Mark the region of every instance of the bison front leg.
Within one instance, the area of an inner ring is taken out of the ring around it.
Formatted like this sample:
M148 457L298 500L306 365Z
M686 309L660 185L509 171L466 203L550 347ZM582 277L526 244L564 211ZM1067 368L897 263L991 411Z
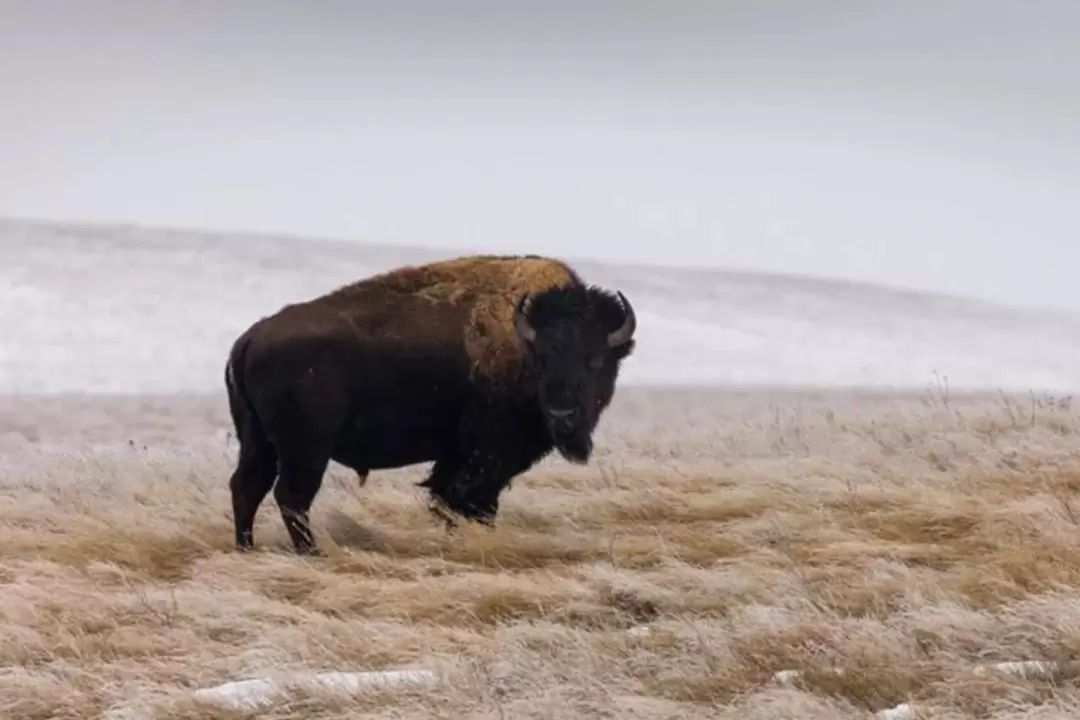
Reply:
M455 481L458 474L461 470L460 464L454 457L444 457L435 462L427 478L417 485L428 489L430 498L428 509L433 516L444 523L448 532L455 529L457 525L453 515L456 511L453 507L446 491Z
M435 518L443 523L446 531L450 533L457 529L458 524L452 512L440 498L434 496L429 503L428 510Z
M469 519L486 526L493 527L499 508L499 497L507 483L506 479L493 478L488 481L474 486L469 490L463 488L461 499L457 502L462 509L462 514Z
M489 406L486 400L467 410L462 420L453 452L436 463L428 479L422 485L428 487L434 499L454 514L485 525L493 526L498 512L500 495L514 477L529 467L542 453L533 449L530 440L529 415L524 425L511 407ZM523 429L527 437L522 437Z
M512 478L504 458L494 452L477 451L471 454L469 460L463 464L449 481L440 488L440 497L453 512L467 519L488 526L494 526L499 504L499 495Z

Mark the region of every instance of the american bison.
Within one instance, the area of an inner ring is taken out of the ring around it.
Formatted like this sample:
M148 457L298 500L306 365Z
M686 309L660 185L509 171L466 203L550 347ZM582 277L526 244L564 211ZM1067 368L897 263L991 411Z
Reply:
M253 523L258 508L277 479L274 496L296 552L318 554L307 516L330 459L355 470L363 483L370 471L433 461L429 476L418 485L429 488L432 509L452 527L454 515L486 524L493 524L500 494L514 478L555 449L570 462L587 464L592 451L592 433L613 396L621 362L634 351L635 313L625 296L587 284L566 263L538 256L470 256L393 270L339 288L320 297L293 304L255 322L232 345L225 371L229 405L240 446L238 464L230 479L236 544L241 551L253 547Z

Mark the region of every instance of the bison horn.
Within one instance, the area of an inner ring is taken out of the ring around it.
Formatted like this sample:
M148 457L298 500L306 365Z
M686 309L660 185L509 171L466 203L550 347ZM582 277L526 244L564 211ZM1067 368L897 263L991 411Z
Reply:
M636 316L630 303L621 291L616 291L625 312L624 321L620 328L610 333L607 338L608 345L614 348L625 344L630 341L633 336L636 329Z
M514 323L516 331L520 337L529 343L535 342L536 336L536 332L529 322L524 310L525 304L529 297L527 293L519 298L515 307L514 318Z

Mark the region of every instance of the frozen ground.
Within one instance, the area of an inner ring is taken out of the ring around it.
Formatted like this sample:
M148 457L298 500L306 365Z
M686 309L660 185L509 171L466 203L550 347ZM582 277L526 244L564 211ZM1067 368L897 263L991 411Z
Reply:
M0 221L0 393L91 391L122 392L219 392L224 356L234 336L255 319L287 303L392 266L449 254L361 244ZM627 384L722 384L927 387L936 373L947 376L951 387L1070 390L1080 386L1080 318L1063 314L1015 310L968 300L852 284L745 273L625 267L578 263L588 280L623 289L634 303L640 319L639 350L624 371Z

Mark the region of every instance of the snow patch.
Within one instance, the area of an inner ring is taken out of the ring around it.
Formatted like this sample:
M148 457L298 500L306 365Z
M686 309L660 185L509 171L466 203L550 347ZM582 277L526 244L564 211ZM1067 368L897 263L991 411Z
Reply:
M358 694L375 689L384 689L409 684L431 685L437 680L435 674L427 670L402 670L359 672L327 672L306 676L296 676L276 679L255 679L225 683L216 687L198 690L194 694L194 699L238 710L254 710L286 695L292 688L319 689L330 689L351 694Z
M1012 661L978 665L973 668L974 675L983 676L996 672L1027 680L1050 680L1059 674L1070 669L1076 670L1080 664L1030 660L1028 661ZM908 720L916 717L914 704L903 703L898 706L880 711L875 714L876 720ZM796 682L801 676L800 671L789 669L776 672L773 676L773 682L785 687L794 688ZM840 675L844 674L843 668L830 668L830 672Z
M396 670L357 672L343 672L337 671L317 673L282 675L274 678L259 678L229 682L213 687L196 690L192 695L194 700L232 710L252 712L287 696L297 689L326 689L355 695L374 690L394 688L409 685L432 686L438 679L433 672L423 669L400 669ZM105 720L148 720L153 716L147 709L138 707L132 704L112 708L104 714Z

